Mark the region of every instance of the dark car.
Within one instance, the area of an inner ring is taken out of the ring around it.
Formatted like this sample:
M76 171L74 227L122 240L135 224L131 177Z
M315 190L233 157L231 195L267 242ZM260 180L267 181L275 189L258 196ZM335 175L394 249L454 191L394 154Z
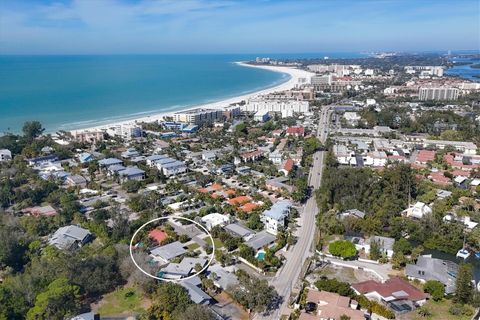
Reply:
M306 312L314 312L316 309L317 305L315 303L311 302L308 302L305 304L305 308Z

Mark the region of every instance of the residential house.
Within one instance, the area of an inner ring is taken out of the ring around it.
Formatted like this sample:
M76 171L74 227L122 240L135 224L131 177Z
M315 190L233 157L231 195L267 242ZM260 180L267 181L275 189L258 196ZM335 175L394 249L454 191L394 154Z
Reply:
M232 235L238 237L240 237L246 241L250 240L255 234L255 232L236 222L232 223L225 226L224 229Z
M162 268L160 272L162 278L169 279L181 279L189 276L195 273L195 267L198 265L203 269L207 263L207 259L201 258L184 257L180 263L169 263L167 266Z
M283 162L281 168L278 170L281 172L286 176L291 172L294 167L295 164L293 160L292 159L288 159Z
M67 177L66 178L65 182L68 186L73 187L77 187L77 186L82 188L86 187L87 183L87 181L83 176L79 175L70 175Z
M283 157L281 153L276 150L274 151L269 153L269 159L273 164L277 165L282 163L282 161Z
M155 247L154 249L150 250L150 254L155 261L166 263L173 259L174 258L182 255L188 252L184 249L183 244L178 241L176 241L166 245Z
M72 225L59 228L54 234L49 236L48 243L62 250L71 250L82 246L92 240L92 235L89 230L80 227L75 225Z
M122 165L123 163L123 161L119 159L113 158L108 158L100 160L99 159L98 163L101 168L107 170L112 166L117 165Z
M224 290L238 284L239 282L235 274L232 272L227 271L226 269L222 267L218 264L210 265L208 269L209 273L208 277L213 280L215 286Z
M34 158L28 159L28 162L30 166L36 166L53 162L58 161L58 159L59 159L57 155L52 154L52 155L43 156Z
M366 240L362 238L354 237L350 239L354 244L357 250L359 251L363 250L366 254L370 254L372 243L376 243L379 247L381 254L385 255L390 258L393 256L393 246L395 242L395 239L386 237L378 236L373 236Z
M217 213L211 213L201 218L202 223L204 223L209 231L214 227L217 226L222 226L226 225L229 221L229 217L225 215Z
M458 271L458 265L451 261L434 258L430 256L419 256L415 264L406 264L405 274L410 280L417 279L423 282L430 280L435 280L441 282L445 287L445 293L450 294L455 292L456 284L456 278Z
M389 279L382 283L372 280L362 282L351 285L356 294L360 294L364 295L369 299L378 301L387 305L396 313L403 313L411 311L425 303L428 295L406 281L398 277L394 277Z
M255 150L253 151L245 152L240 154L240 157L243 162L257 161L258 160L264 157L264 151L260 150Z
M123 182L133 180L140 181L145 179L145 171L142 170L135 166L130 166L132 167L128 167L123 170L119 171L118 173L120 177Z
M346 316L351 320L365 320L364 312L358 309L358 303L348 297L341 296L338 294L325 291L320 291L313 289L308 289L306 300L307 303L311 303L316 305L316 311L312 312L311 314L304 312L300 315L299 320L309 320L313 319L318 320L340 320L342 316Z
M362 219L365 217L366 213L357 209L350 209L337 214L337 217L340 219L344 219L348 217L358 218Z
M420 150L416 156L415 161L415 163L424 165L434 160L435 158L435 151L429 150Z
M159 244L163 242L164 240L168 238L168 236L166 232L157 228L155 228L149 232L149 238L155 241Z
M95 158L93 154L86 152L84 152L79 155L78 154L78 158L80 162L81 163L86 163L95 160Z
M141 154L134 148L128 148L127 150L121 153L121 157L125 159L129 159L134 158L139 156Z
M212 161L216 160L217 157L215 152L213 151L206 151L202 153L202 159L203 161L212 162Z
M244 243L254 249L256 251L257 251L266 247L269 247L274 244L276 240L276 236L273 235L269 233L264 230L258 233L253 236L247 241Z
M292 206L291 202L287 200L283 200L274 204L270 209L263 212L261 216L261 220L264 224L265 230L270 233L276 235L280 229L285 227L285 219L288 215L290 211L290 207Z
M40 216L53 216L57 214L57 211L50 205L44 205L46 206L41 206L29 207L22 210L23 214L29 214L33 216L39 217Z
M287 128L286 132L286 136L288 136L303 137L305 134L305 128L301 126L293 126L295 127L291 127Z
M424 216L432 213L432 209L429 206L422 202L418 202L411 206L402 212L402 214L406 215L408 217L418 219L422 219Z
M146 164L151 167L155 167L156 166L156 162L163 159L167 158L169 157L165 155L161 155L156 154L146 157Z
M292 192L294 191L294 187L285 183L286 182L288 181L288 178L284 177L277 177L279 178L275 178L267 180L266 180L265 184L267 189L273 191L280 191L283 189L291 193Z
M10 150L6 149L0 149L0 162L7 161L11 160L12 159L12 155Z
M200 288L201 284L201 279L197 276L180 282L180 283L187 291L192 301L197 304L206 305L213 303L213 299L206 293Z

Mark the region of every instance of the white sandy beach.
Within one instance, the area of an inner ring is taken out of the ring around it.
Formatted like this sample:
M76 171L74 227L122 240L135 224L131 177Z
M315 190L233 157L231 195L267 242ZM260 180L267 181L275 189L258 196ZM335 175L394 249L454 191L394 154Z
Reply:
M118 121L113 121L109 123L96 126L76 129L70 131L86 131L104 129L118 125L145 122L163 121L164 117L180 111L184 111L198 108L215 109L220 109L239 102L248 100L255 96L292 89L299 83L299 79L304 78L309 79L313 73L303 70L290 67L276 66L252 65L241 62L235 62L239 65L246 67L266 69L275 72L285 73L291 76L289 80L273 87L242 95L215 102L193 106L171 111L159 113L133 119Z

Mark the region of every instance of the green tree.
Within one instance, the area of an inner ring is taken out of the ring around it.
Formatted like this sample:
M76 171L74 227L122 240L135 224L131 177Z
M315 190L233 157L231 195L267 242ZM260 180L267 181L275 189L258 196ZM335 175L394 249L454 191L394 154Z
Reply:
M400 252L404 254L405 255L410 254L412 250L412 246L408 240L404 238L400 238L399 240L395 241L393 248L394 252Z
M156 292L152 295L152 305L144 314L141 319L150 320L167 320L171 319L174 312L181 315L191 303L188 293L185 288L177 284L169 282L164 282L159 285Z
M337 256L339 256L343 258L350 258L355 256L357 252L354 244L351 242L347 240L338 240L329 244L329 251L332 255Z
M22 132L23 132L25 138L30 141L37 137L41 135L45 129L44 129L39 121L29 121L25 122L22 128Z
M433 300L437 301L442 300L445 294L445 289L444 285L440 282L435 280L428 280L424 285L424 291L430 294L431 295Z
M58 278L49 284L45 291L41 293L36 297L34 306L27 312L27 320L38 320L63 319L74 314L78 311L80 304L80 300L79 287L74 285L69 284L67 278Z
M370 251L369 255L370 259L375 260L379 260L382 256L382 254L379 242L377 241L371 241L370 246Z
M472 283L473 276L472 271L472 267L470 264L460 263L458 271L456 281L456 287L454 301L463 304L467 304L471 302L473 297L474 291L474 287Z

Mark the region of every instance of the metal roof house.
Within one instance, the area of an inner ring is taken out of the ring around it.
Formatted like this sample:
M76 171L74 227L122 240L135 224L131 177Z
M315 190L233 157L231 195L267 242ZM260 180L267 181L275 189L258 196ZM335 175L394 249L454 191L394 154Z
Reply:
M181 161L175 160L175 161L167 163L162 165L162 170L165 176L169 176L178 174L183 173L187 171L187 166Z
M99 166L107 169L112 166L115 165L122 165L123 163L123 161L119 159L115 158L106 158L108 159L103 159L99 161L98 162Z
M155 154L147 157L146 156L146 161L147 165L152 167L155 166L156 162L163 159L168 158L168 156L161 154L162 155Z
M142 170L137 167L133 166L134 167L128 167L123 170L119 171L118 172L119 175L122 180L122 181L137 180L143 180L145 177L145 171Z
M89 230L80 227L75 225L72 225L59 228L53 235L49 236L48 243L62 250L69 250L77 248L82 246L89 242L92 238L92 235Z
M183 248L183 244L178 241L176 241L163 246L160 246L155 248L150 251L151 256L157 261L164 262L168 262L172 259L181 255L187 252L188 251Z
M418 279L422 281L436 280L444 284L445 288L445 293L449 294L455 291L456 276L458 271L458 266L455 262L434 258L427 256L420 256L415 264L407 264L406 267L405 272L408 278L413 279Z
M265 229L266 231L275 235L277 234L280 227L284 227L285 223L284 222L290 211L290 207L293 206L291 202L287 200L283 200L274 204L270 209L263 212L261 216L261 220L264 224Z

